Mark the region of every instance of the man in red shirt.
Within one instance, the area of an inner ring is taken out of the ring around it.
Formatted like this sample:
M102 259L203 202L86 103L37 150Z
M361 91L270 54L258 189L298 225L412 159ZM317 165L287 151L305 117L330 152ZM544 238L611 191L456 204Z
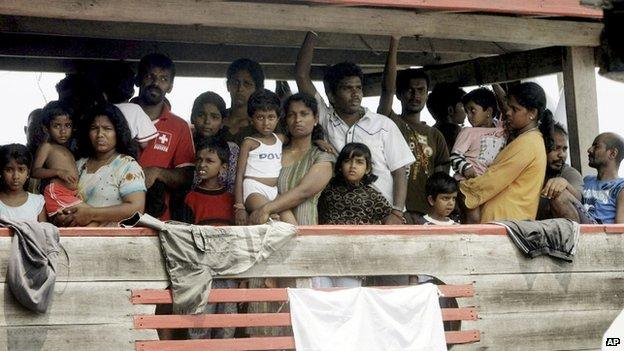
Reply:
M148 195L153 185L166 187L164 199L164 212L158 216L162 220L170 220L169 201L169 191L184 188L192 182L195 153L190 127L186 121L172 113L165 100L165 95L172 91L175 74L175 67L171 59L162 54L154 53L143 57L140 61L136 85L139 89L139 95L137 102L153 122L158 132L158 136L150 141L139 156L139 164L143 167ZM150 207L149 202L146 207Z

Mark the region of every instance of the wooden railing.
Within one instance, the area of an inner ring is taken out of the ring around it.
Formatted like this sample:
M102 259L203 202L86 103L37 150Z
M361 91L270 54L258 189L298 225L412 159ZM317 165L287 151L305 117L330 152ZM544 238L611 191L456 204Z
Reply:
M300 283L313 276L355 276L409 274L430 274L451 285L472 283L476 295L460 299L460 308L477 308L479 319L462 322L462 330L481 330L481 341L471 345L456 345L453 350L475 349L508 350L590 349L599 347L601 335L624 305L624 225L583 226L577 253L572 264L545 257L525 258L500 228L492 225L427 227L421 226L301 227L300 234L266 260L235 278L264 277L294 278ZM133 350L135 340L156 340L155 330L134 329L133 316L154 314L153 306L132 303L130 291L143 289L163 291L168 285L156 232L144 229L70 228L61 230L61 242L69 254L71 267L59 266L53 304L46 314L39 315L26 311L15 302L6 285L6 267L11 241L8 230L0 229L0 323L0 350Z

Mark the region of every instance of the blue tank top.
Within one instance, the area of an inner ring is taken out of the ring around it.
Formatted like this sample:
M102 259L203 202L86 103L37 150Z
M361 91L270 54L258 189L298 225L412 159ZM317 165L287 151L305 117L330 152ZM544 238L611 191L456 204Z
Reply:
M604 181L598 180L596 176L587 176L584 178L583 197L583 204L591 216L602 224L610 224L615 223L616 212L617 208L617 198L624 185L624 178L618 178Z

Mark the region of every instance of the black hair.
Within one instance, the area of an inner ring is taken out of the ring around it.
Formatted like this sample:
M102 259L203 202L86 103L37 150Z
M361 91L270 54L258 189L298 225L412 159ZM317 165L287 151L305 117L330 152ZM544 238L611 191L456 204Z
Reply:
M243 70L248 72L251 76L254 81L256 90L263 89L264 85L265 76L261 65L257 62L250 59L245 58L241 58L232 62L228 67L226 74L227 81L230 81L236 73Z
M136 77L135 71L128 62L121 60L105 64L103 68L100 79L101 83L101 88L106 95L108 103L120 103L128 101L134 94L134 85Z
M465 106L470 102L474 102L475 104L480 106L483 110L492 109L492 117L496 118L499 114L498 106L495 94L490 89L483 87L476 89L471 91L465 94L461 99L462 104Z
M435 172L427 179L425 188L425 192L426 196L431 196L435 200L438 194L448 194L458 192L458 184L456 180L445 172Z
M422 79L426 81L427 89L429 88L430 84L430 79L426 72L422 69L407 69L403 70L399 70L397 73L396 84L396 93L399 94L405 91L409 88L410 81L413 79Z
M301 92L291 95L284 101L283 106L283 110L286 115L291 103L296 102L302 102L306 107L310 108L314 115L318 117L318 103L315 98L311 95L304 92ZM320 123L313 127L312 136L312 140L320 140L324 139L324 132L322 127ZM286 123L285 117L282 121L282 130L286 131L289 140L290 137Z
M43 113L43 109L39 108L34 110L29 114L28 119L28 123L26 129L27 148L33 155L40 145L45 141L47 137L47 133L43 127L42 121Z
M207 149L215 152L220 160L224 164L229 164L230 153L230 149L226 141L218 138L205 138L198 142L196 146L196 151L197 155L201 150Z
M140 81L142 80L152 67L156 67L160 68L164 70L168 70L171 74L171 79L175 78L175 72L176 74L175 66L172 60L167 56L163 54L159 53L151 53L141 58L138 68L137 80L136 85L140 87Z
M568 133L564 126L559 122L554 122L553 127L553 132L556 132L561 134L567 137L568 135Z
M346 182L342 173L342 164L354 157L364 157L366 161L367 167L371 171L364 175L360 182L364 185L368 185L376 181L378 177L372 173L372 155L370 149L365 144L353 142L345 145L339 155L335 164L334 171L336 180L342 181Z
M226 108L225 102L221 96L214 92L209 91L203 93L196 97L193 103L191 114L191 123L195 123L197 116L203 112L203 106L206 104L211 104L215 106L219 111L222 117L222 118L226 118L227 113Z
M339 83L345 78L354 76L358 77L363 85L364 77L363 72L359 66L351 62L342 62L332 66L325 72L323 80L325 87L326 91L331 92L332 94L336 93Z
M73 121L70 109L68 108L66 104L60 101L52 101L47 103L42 110L41 122L43 126L49 127L53 119L59 116L67 115Z
M513 96L518 103L519 104L528 110L536 109L537 113L537 117L538 127L544 140L546 151L552 150L554 142L553 139L552 134L554 126L554 118L552 112L546 107L546 95L543 89L539 84L532 82L526 82L511 87L508 94L509 98Z
M609 132L607 133L603 133L603 141L606 145L606 149L613 149L617 150L617 156L616 161L618 166L624 158L624 139L619 135L615 133Z
M296 102L302 102L306 106L311 109L314 115L317 116L318 114L318 104L315 98L309 94L302 92L300 92L295 94L291 95L284 101L283 108L284 112L287 112L289 107L291 103Z
M436 121L446 121L448 114L448 107L450 106L454 108L456 104L462 102L462 98L465 94L464 90L460 88L455 84L451 83L437 83L429 95L426 105L428 110Z
M249 97L247 109L249 117L253 117L254 113L257 111L267 111L272 110L276 112L278 118L282 116L281 100L277 94L267 89L258 89Z
M106 103L97 106L90 110L86 113L78 135L81 154L84 157L93 157L96 153L89 137L91 125L97 116L106 116L113 125L116 135L116 144L115 148L118 153L127 155L137 159L137 155L138 147L136 142L132 137L128 124L123 114L115 105Z
M2 171L11 160L15 160L18 164L27 166L26 167L30 170L32 166L32 154L25 145L15 143L11 144L4 145L0 147L0 171ZM0 186L4 189L6 185L3 180ZM25 191L28 185L28 181L27 180L24 185L24 189Z

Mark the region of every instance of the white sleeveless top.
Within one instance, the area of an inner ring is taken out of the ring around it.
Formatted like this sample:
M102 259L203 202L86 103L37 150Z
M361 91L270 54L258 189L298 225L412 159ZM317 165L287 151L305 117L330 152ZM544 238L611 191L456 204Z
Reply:
M45 201L43 196L38 194L28 193L27 201L23 204L17 207L8 206L0 200L0 217L6 218L14 220L31 220L38 221L38 216L44 208Z
M274 132L273 135L276 141L273 145L269 145L265 144L259 140L251 137L247 137L244 139L250 139L258 142L261 146L249 152L244 177L273 178L278 178L281 168L282 142Z

